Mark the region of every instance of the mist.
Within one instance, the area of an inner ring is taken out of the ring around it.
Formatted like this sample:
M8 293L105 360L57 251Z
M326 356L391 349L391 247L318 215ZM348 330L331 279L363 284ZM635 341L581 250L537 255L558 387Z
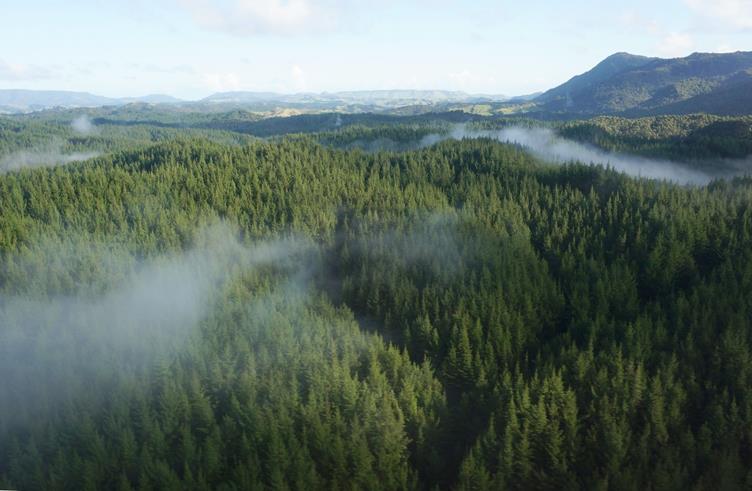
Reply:
M497 137L500 141L521 145L537 157L548 162L558 163L579 162L588 164L608 166L620 172L637 177L671 181L681 184L694 184L699 185L706 184L712 180L712 176L696 169L692 169L688 165L670 161L645 158L607 152L581 143L559 137L551 129L511 127L500 131Z
M608 152L592 146L563 138L550 129L515 126L497 130L485 130L475 129L465 124L458 124L451 127L446 131L428 134L419 140L410 142L399 142L385 137L369 140L357 140L345 146L346 149L358 148L369 153L382 151L397 152L416 150L430 147L446 140L454 140L486 138L520 146L541 160L556 164L579 163L606 166L634 177L669 181L680 184L703 185L717 178L729 178L749 171L752 166L750 161L735 161L721 160L714 163L718 170L707 172L687 163Z
M288 290L302 291L306 280L298 265L310 262L300 259L310 254L310 244L295 238L259 242L249 246L239 243L235 229L222 223L201 229L196 236L194 247L184 252L147 260L115 254L101 258L105 276L111 271L124 273L124 277L101 294L92 293L87 284L77 285L69 292L33 297L16 293L0 295L0 378L4 381L0 393L0 428L19 424L55 411L59 405L106 395L124 374L143 372L159 359L184 349L199 332L200 323L208 317L227 286L241 275L252 274L260 268L274 267L288 277ZM62 272L27 267L16 257L19 266L41 277L29 280L43 285L56 284L51 278ZM98 252L108 248L96 246ZM95 388L104 391L97 396ZM48 251L54 254L54 245Z
M472 139L485 138L497 140L501 142L519 145L541 160L551 163L561 164L577 162L586 164L607 166L634 177L671 181L680 184L705 185L715 178L732 177L732 173L728 171L712 175L683 163L608 152L588 145L560 137L553 130L546 128L531 128L515 126L497 130L476 130L462 124L454 126L448 134L434 134L424 137L418 145L419 148L425 148L447 139L460 140L466 138ZM724 163L725 169L728 163Z
M87 136L98 133L98 129L92 122L88 116L84 114L78 117L71 121L71 126L72 130L78 134L83 136Z
M27 168L38 168L51 167L86 160L100 156L101 152L94 151L64 152L63 147L63 142L58 139L54 139L46 145L17 151L0 157L0 174L16 171ZM70 126L72 131L78 135L87 136L97 134L98 130L87 115L81 115L71 121Z
M470 235L463 235L466 231L463 227L467 225L457 211L449 209L444 211L429 211L417 214L411 223L403 228L395 229L388 225L376 225L372 228L368 227L368 232L359 234L346 243L350 254L372 256L380 261L387 260L405 267L417 267L449 282L461 268L463 256L467 254L467 249L477 237Z
M509 249L518 250L521 258L526 254L525 250L530 241L530 233L528 228L509 223L502 229L497 229L491 235L487 228L461 209L448 208L443 210L427 210L417 213L403 226L397 229L387 225L376 225L367 232L354 237L348 244L348 254L369 256L380 262L384 261L431 276L435 280L449 285L455 282L460 274L477 261L482 261L488 250Z
M54 142L42 148L22 150L3 156L0 160L0 174L16 171L27 168L35 168L52 167L80 161L84 161L101 155L101 152L92 151L65 153L62 148L62 144L58 142Z

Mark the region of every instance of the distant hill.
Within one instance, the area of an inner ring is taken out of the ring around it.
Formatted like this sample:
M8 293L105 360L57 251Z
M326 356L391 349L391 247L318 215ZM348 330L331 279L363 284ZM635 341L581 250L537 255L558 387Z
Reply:
M174 104L183 102L182 100L168 95L162 94L152 94L141 97L135 97L121 98L116 100L121 104L140 103L155 104Z
M201 100L202 103L228 103L247 104L268 103L291 104L335 104L358 105L394 106L401 106L419 104L435 104L460 102L464 103L477 102L506 101L509 97L498 95L487 95L469 94L457 91L427 90L366 90L360 91L285 94L266 92L229 92L217 93Z
M140 103L153 104L174 104L201 110L216 110L219 106L226 109L239 108L250 108L263 112L278 112L282 109L316 111L362 112L388 110L399 108L420 107L422 112L433 110L443 110L450 104L469 104L500 103L510 99L502 95L469 94L457 91L429 90L376 90L286 94L270 92L251 92L241 91L217 93L197 101L184 101L167 95L155 94L138 97L111 98L84 92L19 90L0 90L0 113L20 113L60 108L64 109L115 106ZM520 101L529 99L534 96L523 96Z
M54 107L94 107L115 104L116 100L84 92L54 91L19 90L0 90L0 106L2 106L8 111L14 110L20 112L39 110Z
M153 104L174 103L180 102L180 100L166 95L149 95L142 97L120 98L111 98L84 92L60 91L46 91L12 89L8 90L0 90L0 112L10 113L17 112L28 112L58 107L67 108L112 106L140 102Z
M603 114L620 114L632 116L656 114L677 114L697 112L705 112L719 114L738 114L749 113L752 105L752 52L737 52L725 54L696 53L685 58L668 59L652 58L620 53L608 57L591 70L575 77L561 85L544 93L535 99L537 111L556 114L588 115Z
M535 93L512 97L503 102L516 103L522 103L532 101L541 96L544 92L537 92Z

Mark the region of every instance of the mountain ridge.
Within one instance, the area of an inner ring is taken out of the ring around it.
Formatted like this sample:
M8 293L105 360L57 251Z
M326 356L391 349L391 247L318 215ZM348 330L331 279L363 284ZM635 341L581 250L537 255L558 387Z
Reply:
M752 68L752 52L739 51L734 53L694 53L684 58L653 58L621 53L609 56L593 68L546 92L534 100L536 104L535 111L553 114L589 116L601 114L645 115L654 114L670 114L675 111L688 112L708 112L720 114L740 114L752 110L752 94L738 89L740 78L742 85L746 83L746 75ZM729 90L736 88L738 99L734 105L727 102Z
M197 100L181 100L168 95L154 94L138 97L106 97L84 92L62 91L0 90L0 113L19 113L58 108L76 108L114 106L138 103L151 104L173 104L191 108L211 108L253 106L257 110L270 111L311 109L348 112L377 111L416 107L428 111L451 108L462 110L475 105L490 115L495 111L511 114L523 112L534 117L565 119L601 115L617 115L633 117L667 114L685 114L699 112L722 115L752 114L752 52L737 51L733 53L694 53L684 58L658 58L619 52L608 56L589 70L571 78L567 81L540 94L514 97L490 94L472 94L460 91L395 89L322 92L304 92L289 94L265 91L242 91L218 92Z
M477 94L471 94L460 91L440 90L385 89L383 90L366 90L323 92L304 92L289 94L272 92L240 91L223 92L215 93L198 101L205 103L232 102L281 102L294 103L317 102L370 103L395 103L423 101L436 103L444 102L499 101L505 101L511 98L503 95Z
M82 91L12 89L0 89L0 112L29 112L60 107L65 108L77 108L115 106L136 103L162 104L184 102L179 99L163 94L151 94L140 97L127 97L117 98L98 95Z

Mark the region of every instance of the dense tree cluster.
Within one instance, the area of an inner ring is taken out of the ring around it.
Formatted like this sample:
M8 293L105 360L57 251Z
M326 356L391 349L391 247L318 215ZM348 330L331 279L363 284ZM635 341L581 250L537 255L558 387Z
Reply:
M195 137L117 152L83 163L0 175L0 343L0 355L15 358L24 368L1 375L10 382L0 404L0 488L49 489L743 489L752 486L752 184L746 178L694 188L631 178L601 167L544 165L517 147L486 140L447 141L420 151L367 153L322 147L313 136L235 145ZM60 298L82 297L93 303L134 276L145 261L162 261L196 247L203 224L230 223L244 248L272 238L299 237L314 250L253 268L234 267L210 288L211 306L197 323L162 336L108 343L95 336L67 336L65 331L111 333ZM53 306L45 322L25 323L19 299ZM395 129L351 128L337 137L340 144L395 133ZM406 140L423 135L421 128L405 128Z
M0 157L11 156L16 152L37 153L60 153L65 154L86 151L108 152L138 148L155 143L183 139L200 138L231 145L244 144L254 140L251 136L225 131L190 128L149 123L131 122L127 124L97 124L96 120L90 121L90 131L81 133L71 126L71 115L64 118L53 118L48 115L49 119L33 118L0 118Z
M358 125L348 126L335 131L319 133L318 138L322 144L339 148L348 149L358 148L368 151L402 151L413 150L423 146L429 146L436 143L440 138L448 135L451 128L451 125L435 122L430 124L400 125L384 125L371 127Z
M684 161L695 161L729 159L742 159L752 154L752 117L722 117L703 114L686 116L661 116L633 119L613 117L598 117L590 120L570 122L561 125L560 131L563 136L592 144L611 151L640 154Z

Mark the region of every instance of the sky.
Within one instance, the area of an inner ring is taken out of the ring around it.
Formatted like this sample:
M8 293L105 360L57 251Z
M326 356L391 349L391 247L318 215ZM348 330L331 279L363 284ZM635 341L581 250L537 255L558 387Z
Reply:
M241 90L291 93L350 90L421 89L459 90L471 93L521 95L551 88L588 69L615 52L667 57L685 56L694 52L752 51L752 0L572 0L560 2L533 0L1 0L0 11L0 89L76 90L114 97L163 93L186 99L198 99L216 92Z

